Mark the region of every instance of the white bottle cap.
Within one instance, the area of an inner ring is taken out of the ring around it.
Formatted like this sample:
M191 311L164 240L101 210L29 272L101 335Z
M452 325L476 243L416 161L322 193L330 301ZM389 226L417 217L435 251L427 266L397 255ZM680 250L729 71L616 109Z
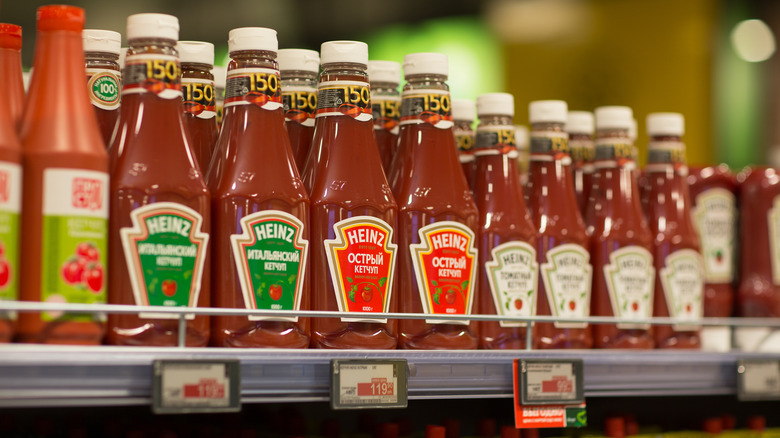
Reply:
M256 51L271 51L276 52L278 48L277 32L273 29L258 27L244 27L240 28L232 29L229 33L228 45L229 53L251 50Z
M280 71L304 71L316 73L319 73L320 60L319 53L313 50L299 49L282 49L278 51L277 60Z
M139 38L157 38L173 40L178 40L179 34L179 21L177 17L171 15L155 13L142 13L129 16L127 20L127 41Z
M583 134L594 135L594 117L593 113L586 111L568 111L565 129L568 134Z
M636 119L632 118L631 125L631 126L628 133L629 138L632 142L636 142L638 135L638 125Z
M375 60L370 60L368 63L368 69L369 81L372 83L379 82L399 84L400 83L401 77L401 65L398 63L393 61Z
M404 57L403 66L404 73L407 78L411 75L420 74L432 74L448 76L449 72L447 55L439 53L432 53L426 52L424 53L417 53L409 54Z
M219 88L224 89L226 88L226 77L227 69L222 66L216 66L212 69L212 73L214 77L215 83L215 88Z
M515 140L516 146L518 150L527 150L529 147L529 131L527 127L523 125L515 125Z
M472 121L475 119L475 102L471 100L463 99L453 99L451 105L451 109L453 120Z
M119 54L118 64L119 64L120 69L124 69L126 56L127 54L128 48L126 47L121 47Z
M512 117L514 116L514 98L512 94L506 93L486 93L477 97L476 105L477 109L477 114L480 118L486 115L504 115Z
M367 65L368 61L368 47L366 43L357 41L330 41L321 44L321 64L340 63L353 63Z
M198 63L213 66L214 62L214 45L208 42L192 41L179 41L176 46L181 63Z
M678 113L652 113L647 116L646 123L647 134L650 136L659 136L663 135L674 136L680 136L684 135L684 118L682 114Z
M598 130L605 129L619 129L630 130L633 118L633 113L630 107L622 106L603 106L595 109L596 127Z
M530 123L546 122L553 123L566 123L568 107L566 101L556 100L543 100L541 101L534 101L529 104L529 119Z
M101 52L119 55L121 47L121 36L118 32L107 30L86 29L82 31L83 48L85 52Z

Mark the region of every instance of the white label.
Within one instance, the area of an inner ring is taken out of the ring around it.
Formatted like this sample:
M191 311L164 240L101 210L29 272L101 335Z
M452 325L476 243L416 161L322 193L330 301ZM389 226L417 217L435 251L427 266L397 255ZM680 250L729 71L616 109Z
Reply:
M720 188L714 188L701 193L696 197L695 204L692 214L700 239L706 279L707 283L729 284L734 280L735 258L736 215L735 196L730 191Z
M679 324L672 326L675 331L689 331L698 329L698 323L703 316L704 269L701 255L696 251L689 249L683 249L674 252L667 256L664 265L659 274L670 317L691 323L693 324Z
M485 267L490 288L497 314L502 316L521 317L532 317L536 308L536 296L538 280L538 264L536 258L536 249L527 243L514 241L501 244L491 250L492 260L485 263ZM500 327L511 327L526 326L525 322L505 321L501 320Z
M546 252L546 263L541 264L541 273L546 295L552 316L563 318L583 318L589 316L592 280L592 267L589 262L590 255L584 248L575 244L562 244ZM586 328L588 323L571 322L554 322L555 328Z
M21 209L21 184L22 172L20 164L5 162L0 162L0 210L6 211L12 213L20 213ZM107 197L107 186L104 186L105 197ZM107 174L102 181L107 182Z
M774 285L780 285L780 194L774 198L772 207L768 213L768 224L770 252L770 257L772 269L772 277Z
M108 219L108 205L109 177L107 173L97 171L76 169L50 168L44 170L43 177L44 184L43 191L43 214L59 216L81 216Z
M614 317L630 319L646 319L652 317L653 311L653 296L655 281L655 271L652 254L647 250L638 246L627 246L613 251L609 256L609 264L603 266L606 284L609 295ZM616 326L620 329L649 329L649 324L637 324L623 323Z

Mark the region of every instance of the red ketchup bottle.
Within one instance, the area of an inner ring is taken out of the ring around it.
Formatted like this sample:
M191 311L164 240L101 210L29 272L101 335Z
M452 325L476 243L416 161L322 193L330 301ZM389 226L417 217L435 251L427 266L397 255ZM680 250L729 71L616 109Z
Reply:
M231 57L227 77L226 113L214 167L207 177L212 194L213 241L212 302L215 307L296 311L309 309L308 253L309 219L309 200L297 171L285 127L280 76L275 60L277 47L276 30L252 27L235 29L230 32L228 45ZM257 347L304 348L309 346L309 325L308 318L260 316L212 316L212 345L227 347Z
M521 186L521 187L525 187L528 181L529 159L529 132L527 127L523 125L515 125L515 140L518 153L517 161ZM524 198L527 203L527 197L524 189Z
M196 41L179 41L176 46L181 64L184 122L186 130L189 136L189 142L202 173L208 170L216 144L218 133L214 78L212 72L214 61L214 47L212 43Z
M319 348L356 348L391 349L396 347L395 321L376 317L371 313L396 312L396 239L397 207L384 175L373 131L369 84L367 75L368 49L366 43L351 41L334 41L324 43L321 48L322 68L318 90L318 104L312 153L320 158L306 163L315 165L311 195L311 237L312 309L317 310L356 312L354 316L339 318L316 318L312 320L312 346Z
M475 133L472 127L475 116L475 101L464 99L453 99L452 103L453 131L459 159L465 176L470 188L473 190L475 186L474 177L475 179L476 166L474 153Z
M121 36L117 31L85 29L82 34L86 65L86 72L89 95L97 117L100 130L106 147L110 144L111 138L119 116L121 71L118 63L121 43Z
M573 165L573 172L577 202L581 213L585 214L586 206L590 197L593 175L595 170L593 165L594 153L594 144L593 140L594 130L594 120L593 113L585 111L569 111L567 116L566 131L569 135L569 144Z
M477 98L477 111L480 123L477 129L474 153L476 158L475 199L480 215L479 253L483 255L483 262L479 267L479 282L478 313L519 317L532 317L536 308L538 277L538 266L536 254L538 239L536 229L526 208L520 183L515 144L515 126L511 123L514 112L514 99L511 94L501 93L483 94ZM515 321L484 321L479 323L480 348L493 349L498 348L521 349L526 347L526 323Z
M405 56L403 67L407 81L402 94L401 132L400 137L401 150L408 150L410 154L399 192L399 265L400 288L399 311L405 313L424 313L429 316L425 320L411 319L399 321L399 343L402 348L417 349L474 349L478 346L477 322L439 320L436 315L470 315L475 301L478 261L476 246L479 224L479 215L460 165L454 141L450 94L446 81L448 73L448 60L446 55L435 53L416 53Z
M588 249L589 241L576 200L568 137L564 129L567 118L567 103L562 101L532 101L529 107L531 128L529 182L527 188L529 199L528 205L536 228L539 232L537 255L540 269L536 315L553 315L563 320L552 323L536 323L534 329L535 343L542 349L561 348L590 348L592 344L591 329L587 323L562 321L566 318L580 318L589 316L591 299L592 271Z
M689 185L693 207L691 213L699 237L705 272L704 301L704 317L732 317L734 298L734 285L737 257L736 248L738 213L736 202L736 178L725 164L716 166L691 168L687 181ZM729 351L731 344L731 335L728 327L702 327L700 335L703 349L710 351Z
M381 159L385 171L389 170L393 157L397 152L401 98L398 89L401 76L401 66L398 62L377 60L368 62L368 73L370 82L372 110L374 121L374 130Z
M177 17L163 14L135 14L127 19L127 38L130 45L124 70L120 121L110 149L114 165L111 181L109 303L167 307L209 307L210 196L184 127L181 82L181 71L176 45L179 27ZM180 326L177 315L152 312L109 315L108 343L120 345L169 346L178 344ZM209 316L188 314L186 333L181 333L187 346L206 346L209 336Z
M612 316L630 320L626 323L597 325L593 326L594 346L598 348L653 348L654 341L648 324L631 323L630 319L649 319L653 314L655 275L652 251L652 235L641 208L638 187L634 173L635 163L632 156L633 146L628 135L632 119L632 109L620 106L606 106L595 109L597 131L594 152L595 172L600 183L592 197L597 205L591 238L591 253L594 272L591 311L592 316Z
M685 146L681 139L684 132L684 120L682 115L677 113L655 113L647 116L647 130L650 140L648 147L648 162L645 169L648 179L648 218L654 238L654 259L656 274L654 316L677 318L681 323L670 326L657 326L653 328L657 348L700 348L698 323L703 313L704 268L699 249L699 240L690 213L691 203L686 179L688 171L685 161Z
M13 121L14 128L18 130L20 125L24 108L25 92L22 70L21 52L22 44L22 28L17 25L5 23L0 23L0 91L4 95L2 104L8 108Z
M289 138L292 151L298 171L302 171L304 165L311 146L315 122L315 114L317 107L317 85L320 62L319 53L313 50L297 49L283 49L278 51L277 59L281 76L282 94L285 116L285 124Z

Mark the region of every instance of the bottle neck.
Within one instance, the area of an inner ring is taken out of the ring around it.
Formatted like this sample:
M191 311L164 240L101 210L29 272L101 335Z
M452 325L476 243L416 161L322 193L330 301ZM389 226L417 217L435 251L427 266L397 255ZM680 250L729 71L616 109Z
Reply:
M513 126L512 116L506 115L479 115L480 124L478 128L484 128L494 126Z
M318 81L318 76L316 72L293 70L282 70L280 73L283 86L303 86L316 88Z
M686 148L680 136L674 136L664 135L662 136L651 136L648 145L648 171L663 170L670 165L677 169L683 170L687 169L686 164Z
M86 68L106 68L114 70L119 70L119 66L118 61L119 57L117 54L104 52L85 52Z
M129 42L129 46L126 57L129 58L135 55L148 54L158 54L178 57L178 52L176 49L176 40L157 38L138 38L127 41Z
M635 168L633 153L633 146L627 129L602 129L597 131L595 145L595 154L594 161L597 169L612 169L616 168L625 169L631 171Z
M214 77L211 71L213 67L209 64L197 63L181 62L182 78L195 78L209 80L213 82Z
M531 167L542 164L545 162L558 162L563 165L567 165L571 164L570 150L568 140L568 134L564 131L564 122L537 122L531 124L530 141L530 155Z
M330 63L322 65L323 69L320 75L319 84L335 81L350 81L365 82L368 86L368 80L367 67L365 64L353 63Z
M400 96L398 89L399 84L395 83L381 82L372 82L370 83L372 94L383 96Z
M460 131L472 131L472 126L473 120L454 120L454 129Z
M449 91L449 87L446 82L447 76L443 75L429 74L419 74L417 75L408 75L406 78L407 82L403 88L404 92L411 90L422 90L426 89L431 90L438 90Z
M264 68L276 70L278 71L278 64L276 60L276 52L272 51L256 50L245 50L243 51L235 51L230 53L231 59L228 65L228 71L241 68Z

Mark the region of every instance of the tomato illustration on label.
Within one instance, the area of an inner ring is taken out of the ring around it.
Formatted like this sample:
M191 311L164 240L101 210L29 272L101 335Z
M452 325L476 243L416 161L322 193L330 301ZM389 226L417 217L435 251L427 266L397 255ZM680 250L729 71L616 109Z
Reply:
M535 248L524 242L507 242L493 248L491 252L492 260L485 263L485 267L490 288L497 314L515 317L525 317L532 316L536 308L536 301L538 278L538 267ZM511 327L526 326L525 322L512 322L501 320L500 327ZM484 293L489 291L480 291Z
M397 244L392 243L393 230L390 225L380 219L369 216L358 216L343 220L334 224L335 239L324 241L332 281L340 312L359 312L378 313L387 312L391 297L395 265ZM385 322L385 319L362 317L358 318L342 318L343 321L358 321Z
M303 239L304 225L297 217L282 211L269 210L257 212L242 218L240 222L242 233L231 236L231 244L246 308L252 310L262 309L271 310L299 310L302 296L308 248L308 241ZM297 317L268 317L252 315L248 319L255 320L297 321Z
M418 230L421 243L410 245L410 249L415 275L424 313L431 314L469 315L472 309L477 251L474 247L474 232L462 223L450 221L432 223ZM447 321L425 320L429 323L469 324L465 321Z

